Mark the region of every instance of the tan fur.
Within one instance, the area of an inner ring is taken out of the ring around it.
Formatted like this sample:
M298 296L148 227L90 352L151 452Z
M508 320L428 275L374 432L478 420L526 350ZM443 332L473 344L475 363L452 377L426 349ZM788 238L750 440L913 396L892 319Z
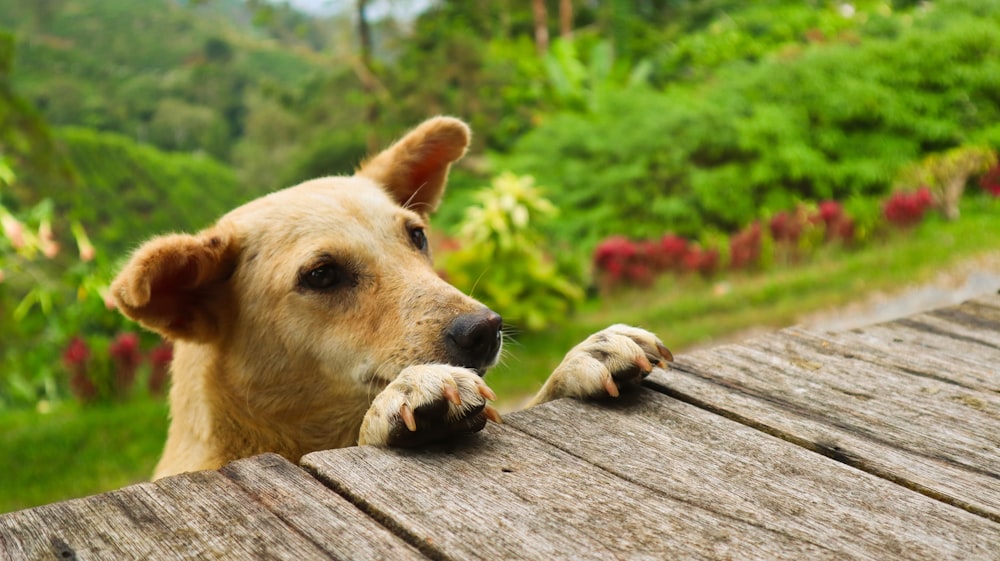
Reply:
M219 467L229 461L264 452L276 452L294 461L310 451L355 445L362 433L362 443L385 444L387 435L400 426L402 402L413 408L444 398L462 402L453 418L491 394L474 371L450 366L442 334L455 317L485 308L438 277L427 254L415 248L409 233L422 225L441 199L450 164L464 154L470 135L467 125L456 119L441 117L426 121L394 145L365 163L355 176L320 178L271 194L237 208L197 235L174 234L155 238L138 249L112 284L112 294L123 313L175 341L170 432L155 478L186 471ZM328 293L303 289L302 274L325 262L334 262L353 272L347 286ZM558 386L576 388L573 373L563 369ZM535 401L543 401L564 395L549 387ZM655 342L644 346L646 354L656 351ZM639 346L625 352L643 354ZM459 389L449 394L445 386Z

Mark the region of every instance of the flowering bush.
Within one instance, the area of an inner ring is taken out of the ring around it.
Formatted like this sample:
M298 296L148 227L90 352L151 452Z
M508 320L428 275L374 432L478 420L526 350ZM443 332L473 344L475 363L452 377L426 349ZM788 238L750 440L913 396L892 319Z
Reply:
M771 262L777 245L787 257L796 258L804 251L823 241L848 243L854 241L856 233L855 221L838 201L827 200L813 207L802 204L796 206L794 210L778 212L766 222L757 220L732 235L720 245L713 241L710 245L715 247L704 248L675 234L667 234L658 240L643 240L633 241L623 236L611 236L600 242L594 251L593 264L598 284L606 290L624 284L643 287L652 285L657 275L668 272L683 273L696 273L703 276L711 276L727 265L731 270L744 270ZM728 249L728 255L723 255L719 248Z
M981 187L986 191L995 197L1000 197L1000 163L994 166L981 177L979 182Z
M94 350L81 335L72 338L63 353L63 362L68 372L70 390L77 399L84 403L99 401L128 399L144 362L149 362L149 375L146 379L149 393L153 395L162 395L166 385L172 353L172 345L162 342L147 353L143 353L139 336L131 332L120 333L102 350L102 340L93 341Z
M695 272L707 277L711 276L719 270L720 262L720 257L718 249L708 249L697 246L692 246L684 257L685 268L689 271Z
M730 251L730 268L735 269L745 269L757 264L760 260L762 252L762 229L760 221L755 221L750 225L732 236L729 243Z
M105 256L97 252L80 223L61 220L50 201L44 200L33 207L14 211L0 200L0 347L0 408L57 402L71 394L86 400L96 399L102 392L101 384L90 375L96 366L113 360L106 352L96 353L96 344L107 350L111 338L126 322L120 315L106 308L104 298L111 265ZM0 156L0 193L16 180L13 172ZM129 360L128 340L116 347L121 362ZM78 252L76 256L62 249L74 241ZM68 379L60 369L59 358L61 351L64 364L69 372ZM87 333L88 339L76 337L81 333Z
M836 241L849 242L855 239L855 223L854 219L847 215L842 204L836 201L829 200L819 203L818 207L817 216L819 220L824 226L824 233L826 241Z
M908 192L898 191L892 194L883 207L883 214L887 221L892 225L904 227L911 227L921 222L933 203L933 197L929 188L925 186L914 192Z
M667 234L658 240L630 240L622 236L612 236L599 243L594 252L593 263L598 283L605 290L612 289L622 284L643 287L647 287L652 285L657 275L669 272L687 272L710 276L716 272L720 264L719 250L713 249L704 249L690 241L673 234Z

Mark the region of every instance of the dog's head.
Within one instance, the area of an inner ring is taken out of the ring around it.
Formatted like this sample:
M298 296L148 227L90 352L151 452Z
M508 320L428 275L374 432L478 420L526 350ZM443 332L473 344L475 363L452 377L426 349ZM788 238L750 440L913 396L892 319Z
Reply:
M226 361L224 371L238 373L232 383L261 387L291 381L281 377L311 372L314 391L323 392L323 385L350 385L364 392L389 382L406 366L425 363L448 363L483 371L496 362L500 346L501 317L440 279L432 266L425 232L428 216L440 202L451 163L464 155L471 132L460 120L438 116L423 123L392 146L366 162L354 176L317 179L262 197L232 211L211 227L195 235L174 234L153 239L138 249L113 283L112 292L119 308L128 316L171 339L212 346L218 360Z

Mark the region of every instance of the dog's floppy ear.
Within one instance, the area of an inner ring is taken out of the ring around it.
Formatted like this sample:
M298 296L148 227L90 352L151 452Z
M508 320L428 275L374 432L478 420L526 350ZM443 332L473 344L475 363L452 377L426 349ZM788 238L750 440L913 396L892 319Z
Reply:
M471 131L465 123L453 117L435 117L424 122L407 134L403 138L362 165L357 174L371 179L382 185L399 204L425 215L429 214L436 209L443 193L450 165L463 156L470 141Z
M196 235L174 234L158 237L147 242L136 251L111 285L112 296L120 311L144 326L171 339L205 340L217 333L219 319L216 304L220 284L230 277L237 261L238 249L234 237L218 228L214 228Z

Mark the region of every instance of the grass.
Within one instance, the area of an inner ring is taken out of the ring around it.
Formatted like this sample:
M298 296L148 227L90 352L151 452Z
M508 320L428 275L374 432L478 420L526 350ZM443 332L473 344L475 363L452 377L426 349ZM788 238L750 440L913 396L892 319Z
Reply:
M941 271L983 253L1000 250L1000 200L970 197L964 202L962 219L949 223L933 219L912 232L900 233L855 251L824 250L806 264L751 274L739 274L708 281L696 278L663 278L653 289L623 292L588 303L567 325L543 333L523 334L508 343L505 361L486 380L505 399L499 406L509 407L536 390L568 349L591 333L615 322L631 323L655 331L674 353L752 328L776 328L796 323L803 315L856 301L875 291L887 291L927 281ZM0 512L96 493L147 479L163 446L167 424L165 404L146 398L121 405L82 408L67 404L46 415L30 411L0 412L0 486Z
M0 477L0 513L117 488L149 478L165 441L167 425L167 408L164 401L144 398L122 404L85 407L67 403L44 415L34 411L8 411L0 414Z

